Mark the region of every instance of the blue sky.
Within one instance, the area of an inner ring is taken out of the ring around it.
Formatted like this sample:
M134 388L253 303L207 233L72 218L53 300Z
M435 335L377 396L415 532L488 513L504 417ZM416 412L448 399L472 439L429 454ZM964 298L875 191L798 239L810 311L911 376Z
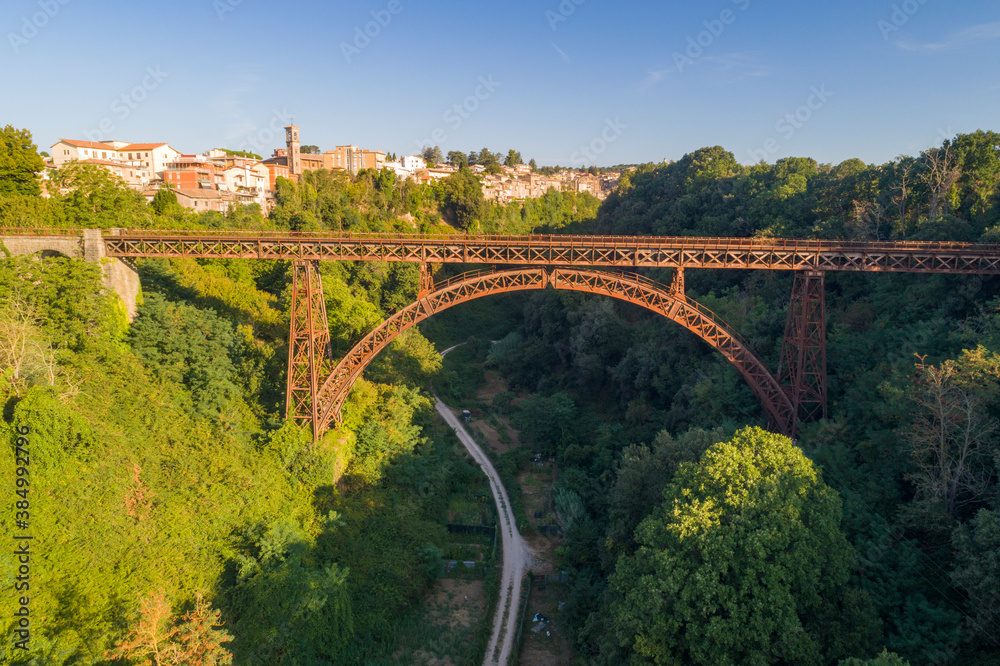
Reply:
M4 0L0 9L1 123L30 129L42 150L61 137L167 142L186 154L221 146L269 153L284 142L280 129L292 116L304 141L325 150L346 143L406 155L425 143L438 143L443 150L514 149L542 164L618 164L675 159L702 146L722 145L744 163L801 155L834 164L854 156L874 163L917 152L957 133L1000 128L1000 5L994 0L939 0L806 2L737 0L639 2L632 0L513 0L508 2L411 0L318 1L214 0Z

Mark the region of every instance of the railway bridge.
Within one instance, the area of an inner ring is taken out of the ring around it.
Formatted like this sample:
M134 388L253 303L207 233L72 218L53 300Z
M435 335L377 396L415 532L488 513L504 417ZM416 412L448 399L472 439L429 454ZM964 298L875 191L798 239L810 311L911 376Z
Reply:
M439 235L355 233L159 230L6 229L0 232L0 239L7 254L55 252L92 260L166 257L277 259L294 262L286 401L286 417L311 425L315 439L341 419L340 410L353 384L376 355L400 333L448 307L491 294L550 288L601 294L640 305L684 326L720 352L743 376L759 400L773 429L793 437L799 423L827 416L824 276L828 271L970 274L1000 274L1000 246L949 242L865 242L763 238L714 238L564 235ZM795 276L777 374L773 374L740 337L715 314L686 296L684 278L686 269L792 270ZM338 361L332 358L318 262L324 260L419 262L422 274L417 299L375 328ZM429 267L433 262L492 266L434 285ZM635 270L653 267L674 268L672 284L664 285L643 278ZM112 285L128 301L129 294Z

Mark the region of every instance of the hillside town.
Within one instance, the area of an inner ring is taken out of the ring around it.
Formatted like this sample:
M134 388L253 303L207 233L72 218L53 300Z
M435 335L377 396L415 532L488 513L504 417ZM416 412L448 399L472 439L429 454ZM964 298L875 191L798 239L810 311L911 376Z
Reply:
M443 179L460 170L456 164L427 162L422 155L409 155L387 161L387 152L344 145L320 153L316 150L302 151L298 126L288 124L285 128L287 144L265 159L244 152L216 149L199 154L184 154L168 143L140 143L62 139L52 145L48 168L56 171L72 161L98 165L142 193L150 202L161 188L171 188L181 206L199 211L225 211L232 204L257 204L266 215L276 203L276 185L278 177L297 181L304 172L322 169L345 172L355 177L363 170L390 170L400 179L425 184ZM542 197L548 190L586 192L602 200L617 187L620 174L562 169L545 175L522 163L489 169L480 163L468 167L479 176L485 200L503 203Z

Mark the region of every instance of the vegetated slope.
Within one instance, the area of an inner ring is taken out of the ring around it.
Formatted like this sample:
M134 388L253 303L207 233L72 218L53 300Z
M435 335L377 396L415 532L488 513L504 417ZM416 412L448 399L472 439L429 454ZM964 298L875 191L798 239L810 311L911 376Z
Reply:
M849 577L824 594L831 606L819 612L827 627L805 626L822 663L877 656L886 646L912 663L994 663L1000 650L1000 579L995 568L1000 400L1000 281L993 277L829 273L826 277L830 419L804 427L797 441L844 503L840 528L853 548ZM739 373L693 335L636 307L597 297L549 291L506 297L522 311L516 333L492 358L515 392L495 401L494 408L511 416L524 441L556 454L563 473L555 493L558 513L573 516L562 558L575 583L569 609L578 651L597 663L624 663L636 650L665 662L713 663L713 657L683 651L682 643L652 645L635 632L635 619L608 611L609 605L645 590L668 590L662 578L622 577L613 589L607 578L653 536L635 530L661 503L681 464L698 462L706 450L746 425L765 425L764 415ZM831 168L803 158L743 168L721 148L702 149L672 164L640 167L602 207L595 226L600 233L822 237L826 238L994 240L1000 220L1000 147L996 133L962 135L922 155L879 166L852 160ZM688 295L718 312L775 371L793 275L743 271L688 271ZM773 564L763 551L744 546L723 555L768 574ZM815 657L764 651L744 658L811 663ZM471 303L463 316L469 331L491 320ZM710 623L715 612L693 608L690 621ZM931 173L942 164L952 174L942 182ZM803 611L813 602L793 595L793 607ZM652 278L669 281L670 271L649 271ZM734 513L723 513L722 524L744 520ZM754 610L736 605L719 617ZM662 602L650 600L649 614Z
M99 267L73 260L20 258L1 264L4 434L13 443L12 425L30 429L31 533L37 539L32 561L33 656L46 664L104 662L107 653L140 658L152 645L140 635L142 627L160 624L164 644L189 649L181 638L196 618L182 618L200 593L221 611L222 628L206 629L190 641L216 642L245 664L293 663L293 659L387 664L410 603L421 598L438 571L448 497L464 489L477 470L453 458L454 442L429 429L430 403L416 389L440 364L433 349L414 331L386 353L372 373L386 384L362 382L346 409L346 428L312 445L306 432L283 421L287 263L150 261L140 266L145 288L138 318L129 327L114 295L101 295ZM382 317L378 302L391 304L410 283L391 284L396 268L370 274L365 288L357 285L360 266L323 266L330 313L337 313L333 339L343 345L367 317ZM2 457L3 473L14 479L14 456ZM184 631L167 638L169 622ZM10 539L13 526L5 520L3 533ZM3 503L13 516L14 498Z

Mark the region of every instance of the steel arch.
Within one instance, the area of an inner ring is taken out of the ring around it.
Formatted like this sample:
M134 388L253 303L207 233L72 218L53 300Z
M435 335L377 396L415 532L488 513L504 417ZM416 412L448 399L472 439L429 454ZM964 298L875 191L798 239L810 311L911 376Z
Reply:
M518 269L466 273L441 284L392 316L358 342L341 360L318 392L320 423L317 432L324 432L333 421L340 422L342 405L354 383L374 357L402 332L434 314L455 305L487 295L526 290L552 288L600 294L637 304L666 317L699 336L726 357L744 377L762 405L773 427L790 437L794 429L795 411L788 395L764 364L752 352L746 343L706 308L688 298L681 292L633 274L578 268L527 267Z

